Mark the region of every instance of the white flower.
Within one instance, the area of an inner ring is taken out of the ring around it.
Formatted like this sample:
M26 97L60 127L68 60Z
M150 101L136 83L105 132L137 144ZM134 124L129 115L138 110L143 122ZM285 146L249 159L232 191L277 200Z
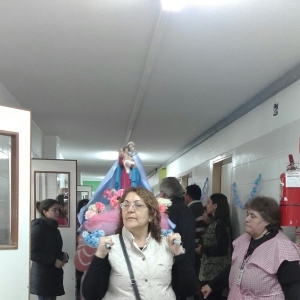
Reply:
M87 237L89 233L86 231L85 230L82 234L83 239L84 238Z
M90 205L88 209L93 211L97 213L98 211L98 210L95 204L91 204L93 205Z
M172 201L169 199L161 198L157 198L158 203L163 205L167 208L172 205Z

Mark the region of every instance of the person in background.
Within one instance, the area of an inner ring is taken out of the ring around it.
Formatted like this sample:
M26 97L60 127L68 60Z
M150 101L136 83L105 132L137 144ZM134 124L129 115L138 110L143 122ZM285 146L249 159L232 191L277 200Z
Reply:
M203 235L204 231L207 226L206 225L203 221L203 214L204 208L201 202L200 203L201 195L201 189L198 185L194 184L187 186L184 193L184 197L185 203L192 211L195 217L196 222L195 241L195 245L196 249L199 245L199 242L202 235ZM200 254L197 252L195 252L195 270L197 278L199 276L200 266ZM194 296L194 298L196 300L200 299L200 295L198 294Z
M228 298L230 300L257 299L272 300L300 300L300 255L299 248L293 243L282 233L280 225L281 219L280 209L276 201L269 197L258 196L246 204L245 233L235 240L233 244L232 264L225 269L215 278L201 289L205 299L208 299L210 294L215 290L222 289L229 285L230 292Z
M58 194L58 195L62 195L66 196L67 199L68 197L68 188L67 187L63 187L59 189Z
M30 293L37 295L39 300L55 300L57 296L65 295L63 284L63 270L62 268L68 260L68 255L62 251L63 243L61 235L58 226L57 220L59 216L59 209L57 201L53 199L46 199L36 204L38 210L41 215L41 217L32 221L31 236L31 255L32 265L30 271Z
M80 300L81 296L81 280L84 273L76 269L76 300ZM78 214L83 206L87 205L87 204L89 201L89 199L83 199L79 201L77 207L77 214ZM77 239L76 248L77 248L79 240L79 237L80 235L77 231ZM80 225L80 224L77 219L77 230L79 229Z
M200 239L204 232L206 227L207 227L203 220L203 216L204 208L201 202L200 203L201 194L201 190L199 186L195 184L194 184L187 186L185 190L184 197L185 202L187 205L192 211L195 217L196 222L195 241L195 247L199 246L199 243ZM198 253L196 253L195 260L195 268L196 276L199 276L200 266L200 257Z
M80 199L82 200L78 201L77 208L77 230L80 226L80 224L78 219L78 215L82 207L86 206L88 204L89 200L90 199Z
M151 192L141 187L131 187L125 191L121 199L120 209L120 218L118 227L116 231L116 235L101 237L95 254L82 282L82 295L85 300L89 300L102 299L106 300L125 299L135 299L135 295L133 286L137 286L138 290L138 294L142 300L147 299L160 300L164 299L175 300L175 293L179 294L185 297L194 293L197 287L197 279L193 271L193 266L190 262L182 246L174 243L175 239L181 242L181 237L178 233L170 234L166 237L161 235L161 229L160 225L161 217L158 202ZM133 271L135 283L131 283L128 268L122 251L121 242L123 238L125 245Z
M59 207L59 216L57 220L58 225L60 226L64 226L68 225L68 212L67 205L65 201L65 195L63 194L59 194L56 199Z
M205 232L206 231L204 231L199 240L197 245L196 246L195 251L196 255L196 259L200 260L199 261L199 270L200 272L201 262L201 255L202 257L200 250L200 244L203 244L203 236ZM207 229L209 224L210 224L211 219L207 212L207 211L206 207L204 207L202 216L202 220L205 225L205 230ZM194 300L204 299L202 297L201 290L201 286L200 279L199 281L200 287L200 289L198 293L194 296ZM197 274L198 278L199 279L199 271Z
M206 229L207 227L210 223L211 219L208 214L207 211L206 207L204 207L203 216L202 214L203 221L206 225ZM202 234L202 236L201 239L203 236Z
M162 198L171 199L172 205L168 209L167 213L169 218L175 225L174 232L177 232L181 235L184 247L192 264L194 265L195 259L195 233L196 223L194 215L191 209L185 205L183 198L183 189L181 185L178 180L174 177L168 177L164 178L160 184L160 197Z
M216 193L211 195L207 202L206 209L208 214L211 218L210 224L203 235L199 248L197 249L201 255L201 262L199 278L201 286L203 286L209 282L224 269L228 266L230 266L231 258L231 228L229 211L229 207L226 196L220 193ZM210 294L208 299L213 300L218 300L222 299L223 290L218 290Z
M192 265L194 266L195 262L195 236L196 224L195 217L191 209L185 205L183 197L183 189L181 185L178 180L174 177L168 177L164 178L160 184L160 198L171 199L172 205L168 208L167 212L169 219L173 222L175 226L173 230L176 233L180 233L184 247ZM184 299L186 298L180 297L178 294L177 299Z

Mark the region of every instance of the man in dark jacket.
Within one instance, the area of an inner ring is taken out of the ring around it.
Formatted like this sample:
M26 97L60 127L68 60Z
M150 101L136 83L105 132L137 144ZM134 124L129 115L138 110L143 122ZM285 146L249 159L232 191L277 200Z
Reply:
M183 245L190 260L193 266L195 262L195 227L196 223L194 215L190 208L185 205L183 197L183 189L181 185L178 180L174 177L168 177L163 179L160 185L160 197L163 198L169 199L172 201L172 205L168 209L167 213L169 218L175 225L173 231L179 233L181 236Z
M195 217L196 222L195 241L195 247L197 247L199 243L200 239L204 232L206 227L207 227L206 223L203 220L203 216L204 208L201 202L200 203L201 194L201 190L199 186L195 184L194 184L187 186L184 195L185 202L187 206L191 209ZM196 275L199 276L200 264L200 256L197 254L195 254L195 267Z

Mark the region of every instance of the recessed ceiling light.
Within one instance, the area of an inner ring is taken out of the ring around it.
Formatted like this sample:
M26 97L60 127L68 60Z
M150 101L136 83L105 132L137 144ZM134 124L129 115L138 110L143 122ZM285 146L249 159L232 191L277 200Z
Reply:
M202 5L213 6L224 5L232 3L235 0L161 0L161 2L162 10L167 11L171 11L176 12L180 11L186 7L191 6L204 6Z
M117 160L118 158L118 154L120 154L116 151L102 151L104 152L99 152L97 155L98 158L104 160Z

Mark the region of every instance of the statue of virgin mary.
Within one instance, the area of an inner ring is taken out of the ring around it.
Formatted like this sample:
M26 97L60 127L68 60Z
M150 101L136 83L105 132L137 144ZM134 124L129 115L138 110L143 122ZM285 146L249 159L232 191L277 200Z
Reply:
M91 198L87 205L83 207L80 211L78 215L78 219L81 224L85 221L85 213L88 207L96 202L100 202L105 205L109 204L107 198L103 194L105 190L109 189L113 189L117 190L122 189L126 189L132 186L140 186L150 191L152 191L148 183L146 175L141 161L138 154L135 150L135 143L131 141L122 149L120 149L119 158L115 162L106 175Z

